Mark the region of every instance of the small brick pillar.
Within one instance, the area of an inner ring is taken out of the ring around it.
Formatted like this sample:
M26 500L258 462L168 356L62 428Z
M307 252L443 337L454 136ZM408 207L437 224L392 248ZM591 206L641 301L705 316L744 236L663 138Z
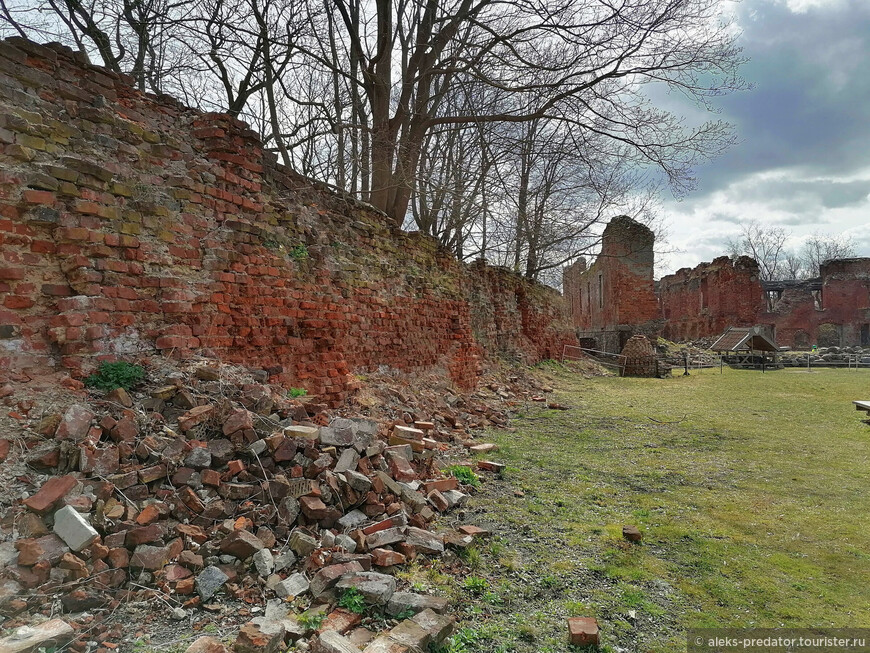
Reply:
M655 377L657 376L655 351L649 339L643 335L634 335L627 342L622 351L622 354L625 358L622 376L647 377Z

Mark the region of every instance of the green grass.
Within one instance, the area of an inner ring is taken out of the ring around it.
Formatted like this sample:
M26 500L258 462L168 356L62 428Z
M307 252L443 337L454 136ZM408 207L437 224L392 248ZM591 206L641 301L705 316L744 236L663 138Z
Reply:
M513 423L517 432L491 431L486 438L500 445L500 460L508 465L503 480L491 477L473 499L472 508L483 508L486 523L505 537L482 551L476 576L486 577L504 601L503 607L478 602L465 615L465 624L482 634L473 650L568 651L563 620L570 615L596 616L602 625L602 649L662 652L685 650L686 627L866 626L870 608L870 585L859 580L870 576L870 515L865 507L870 480L870 429L853 408L850 400L870 397L870 372L837 370L759 372L707 370L665 380L606 377L588 380L554 369L548 370L558 390L554 401L574 407L569 412L530 408ZM636 524L645 533L642 545L631 545L621 538L622 525Z

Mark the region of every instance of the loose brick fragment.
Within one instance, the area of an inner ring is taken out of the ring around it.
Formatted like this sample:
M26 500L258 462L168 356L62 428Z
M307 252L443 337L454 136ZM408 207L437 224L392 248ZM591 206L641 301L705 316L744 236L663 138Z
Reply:
M597 622L594 618L582 617L573 617L568 619L569 641L572 646L597 646L599 643L599 628Z
M209 419L214 412L214 406L210 405L202 405L194 408L188 411L178 418L178 422L179 428L183 431L188 431Z
M24 505L37 514L43 515L47 513L65 496L78 484L78 480L70 475L59 477L52 477L44 484L36 494L24 500Z
M66 506L54 513L54 532L74 551L78 552L86 548L100 536L86 519L71 506Z
M640 542L643 537L642 533L637 526L627 525L622 527L622 531L623 537L627 540L633 542Z
M398 552L385 549L379 548L371 551L372 560L372 564L381 567L386 567L403 564L406 562L406 557L402 554Z

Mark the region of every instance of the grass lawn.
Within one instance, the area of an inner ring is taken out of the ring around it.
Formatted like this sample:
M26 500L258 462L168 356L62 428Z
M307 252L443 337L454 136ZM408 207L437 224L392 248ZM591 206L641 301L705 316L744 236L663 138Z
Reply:
M573 408L564 412L529 406L513 424L515 431L491 431L486 438L501 445L493 458L509 465L502 479L488 478L465 510L464 522L490 526L495 537L464 555L465 577L450 588L463 611L463 643L454 651L568 651L565 616L596 616L602 628L602 650L668 652L684 650L686 627L870 626L870 472L870 429L850 404L853 399L870 399L870 371L829 370L760 372L707 370L665 380L606 377L589 379L556 368L546 371L557 389L555 400ZM635 523L645 534L641 546L622 541L621 526ZM430 570L428 580L437 585L438 577Z

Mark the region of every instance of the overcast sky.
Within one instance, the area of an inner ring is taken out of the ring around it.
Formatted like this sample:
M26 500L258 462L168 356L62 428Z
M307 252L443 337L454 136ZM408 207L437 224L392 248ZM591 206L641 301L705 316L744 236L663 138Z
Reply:
M750 60L742 69L743 75L755 88L719 99L723 118L736 125L739 143L725 155L697 169L698 189L679 202L666 194L663 210L670 240L666 248L680 250L662 255L662 274L710 260L725 252L725 241L739 232L739 222L751 219L793 231L793 246L800 247L801 238L818 231L853 236L858 255L870 256L870 0L743 0L736 8L744 53Z

